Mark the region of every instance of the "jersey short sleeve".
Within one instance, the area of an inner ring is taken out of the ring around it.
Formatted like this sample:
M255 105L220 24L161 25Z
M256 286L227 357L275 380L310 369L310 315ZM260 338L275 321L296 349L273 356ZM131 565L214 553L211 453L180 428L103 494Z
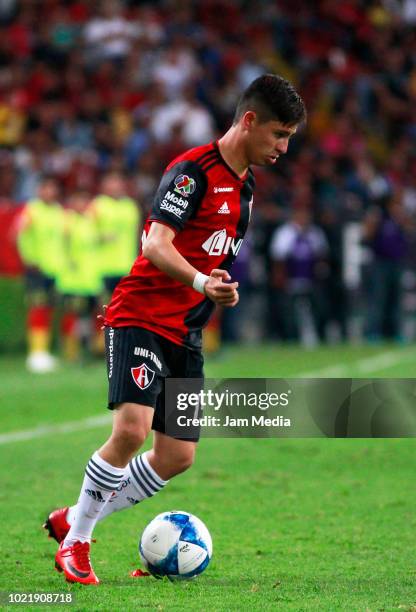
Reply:
M185 160L169 167L162 177L158 190L155 197L151 213L149 219L162 222L173 227L175 230L180 231L184 226L187 220L191 218L195 215L207 189L207 177L199 165L192 161Z

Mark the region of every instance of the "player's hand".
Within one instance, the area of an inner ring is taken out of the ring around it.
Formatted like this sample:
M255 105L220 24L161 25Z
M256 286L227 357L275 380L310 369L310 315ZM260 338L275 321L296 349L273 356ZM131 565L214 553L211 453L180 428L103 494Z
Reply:
M215 303L222 306L231 307L235 306L239 302L239 297L237 289L239 284L238 282L226 282L231 280L231 277L226 270L213 269L204 287L205 295Z
M103 314L99 314L97 315L97 319L101 325L100 329L103 330L104 330L105 326L104 323L107 307L107 305L103 305L102 310L103 308Z

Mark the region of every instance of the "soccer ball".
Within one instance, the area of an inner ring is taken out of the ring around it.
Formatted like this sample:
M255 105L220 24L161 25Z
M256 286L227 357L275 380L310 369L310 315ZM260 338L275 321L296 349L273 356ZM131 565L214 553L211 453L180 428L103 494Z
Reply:
M194 515L181 511L171 511L159 514L148 524L144 530L139 543L139 551L143 564L150 573L157 578L167 576L170 580L187 579L192 579L205 570L212 556L212 540L208 530L204 523Z

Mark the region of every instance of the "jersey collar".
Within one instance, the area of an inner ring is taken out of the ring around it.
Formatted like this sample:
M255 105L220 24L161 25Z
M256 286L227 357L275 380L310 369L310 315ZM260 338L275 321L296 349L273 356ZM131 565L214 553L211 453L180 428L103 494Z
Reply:
M247 179L249 175L249 170L247 170L243 177L240 177L227 162L226 162L221 153L218 144L218 140L217 140L212 143L214 148L217 152L219 156L221 162L232 175L234 178L241 182L245 182Z

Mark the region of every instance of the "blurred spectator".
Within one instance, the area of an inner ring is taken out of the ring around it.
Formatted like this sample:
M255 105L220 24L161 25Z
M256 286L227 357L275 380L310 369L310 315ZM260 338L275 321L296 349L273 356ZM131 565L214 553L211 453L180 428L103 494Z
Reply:
M64 54L76 45L80 32L79 24L72 20L69 7L62 5L58 5L52 13L51 20L48 30L48 34L51 45L59 52L60 51Z
M188 148L200 145L211 140L214 134L213 130L212 119L206 108L203 107L196 98L193 89L188 87L183 98L180 100L169 101L163 98L154 110L152 119L150 123L150 132L157 142L164 144L164 145L176 140L178 136L181 140L184 148Z
M0 3L0 24L4 25L10 22L15 16L17 12L18 4L17 0L2 0Z
M149 119L148 115L142 114L135 118L133 130L124 143L124 157L126 168L131 172L135 170L142 157L146 155L151 145L151 139L150 132L148 127Z
M93 148L94 143L92 126L88 123L78 118L74 108L70 104L63 102L60 107L59 118L57 122L55 131L57 143L72 153L76 154L84 150Z
M221 338L223 342L232 343L241 342L244 332L244 321L246 314L247 306L247 302L246 298L248 294L250 281L249 276L249 263L252 256L252 245L249 235L243 243L239 252L238 257L233 267L232 274L233 280L239 283L238 289L240 298L239 303L233 309L227 308L222 308L220 317L221 321Z
M372 207L368 212L364 221L363 230L363 239L365 243L371 250L372 260L369 265L366 276L367 310L367 318L365 331L368 339L372 341L379 341L384 338L400 340L402 328L401 321L401 304L403 263L406 253L406 232L409 227L409 219L401 202L390 197L385 199L382 205Z
M291 220L277 229L273 235L270 247L270 254L273 264L274 303L275 307L276 326L280 333L283 340L293 341L302 340L306 341L306 334L316 333L323 341L325 332L325 297L319 282L322 276L322 271L326 272L323 261L328 254L328 244L323 231L311 222L311 215L309 211L304 209L295 209L292 214ZM310 327L311 322L313 326L312 331Z
M158 167L158 160L153 150L150 150L141 157L137 166L137 171L134 178L134 191L137 195L137 199L143 209L144 213L147 214L150 212L159 182L156 170Z
M123 60L128 54L135 39L140 33L137 25L128 21L123 14L123 3L118 0L103 0L100 4L100 14L91 18L86 24L84 32L84 37L86 48L86 56L87 64L91 67L98 64L102 61L108 59L118 61Z
M321 212L319 219L319 225L324 233L328 246L328 251L325 260L328 268L324 277L320 279L324 303L326 307L325 314L326 323L328 328L332 324L331 339L347 340L348 330L348 317L349 311L348 306L349 296L344 281L344 259L345 255L344 246L342 217L339 210L333 205L327 205Z
M4 101L0 101L0 146L15 146L21 139L24 132L25 124L25 116L14 99L11 93Z
M153 75L154 80L161 85L166 97L170 100L177 99L196 77L198 72L198 67L194 55L193 50L176 39L170 43L169 47L166 48L162 56L155 65Z

